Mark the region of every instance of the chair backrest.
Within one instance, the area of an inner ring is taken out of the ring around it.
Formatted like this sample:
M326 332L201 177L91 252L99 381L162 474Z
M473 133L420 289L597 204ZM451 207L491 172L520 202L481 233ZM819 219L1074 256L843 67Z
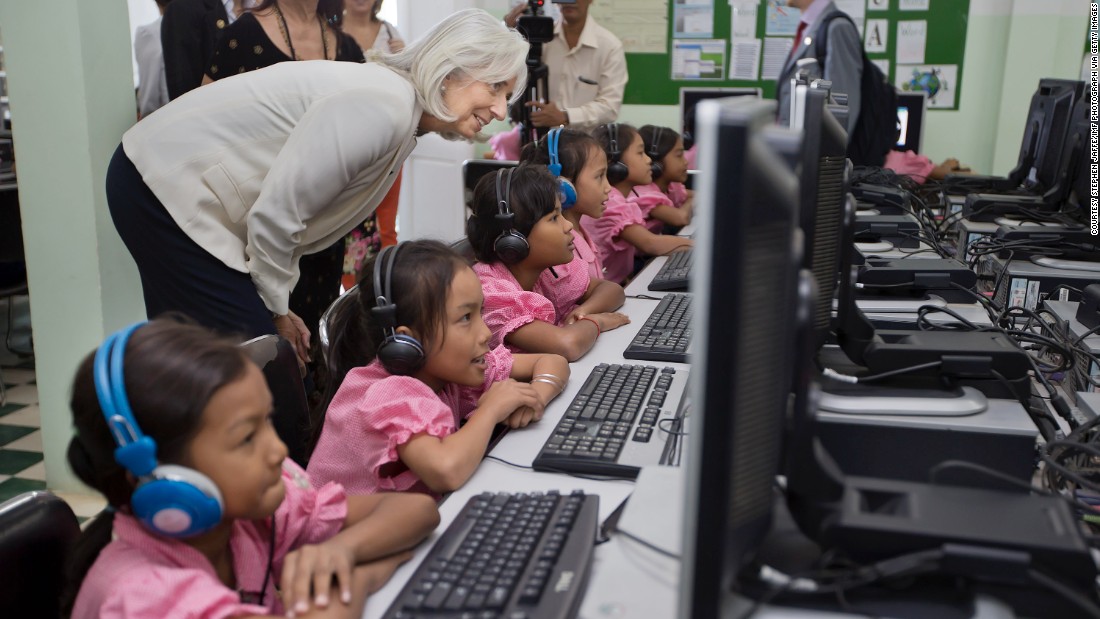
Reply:
M464 237L450 243L450 247L463 257L467 262L468 264L473 265L476 259L472 246L467 237Z
M331 323L340 307L352 299L358 292L358 283L347 290L342 294L325 310L320 319L318 326L318 336L320 343L323 358L327 367L331 369L332 365L329 355L331 337Z
M274 411L273 422L278 435L287 446L290 457L305 469L307 464L310 438L311 434L309 409L304 385L293 346L286 340L276 335L264 335L240 344L253 362L261 368L273 397Z
M65 585L65 566L67 553L80 535L80 528L77 518L67 503L49 492L35 491L22 494L0 504L0 608L5 617L59 617L59 599Z

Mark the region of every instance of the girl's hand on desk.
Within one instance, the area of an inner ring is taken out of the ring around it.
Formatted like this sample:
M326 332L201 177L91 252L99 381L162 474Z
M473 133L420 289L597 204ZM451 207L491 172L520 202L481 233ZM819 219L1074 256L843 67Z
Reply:
M534 410L540 403L537 392L531 384L510 379L494 383L479 399L477 411L481 414L489 414L498 423L503 422L508 423L510 427L522 427L511 424L520 422L522 415L513 421L512 416L520 409L526 407Z
M342 604L350 604L352 597L352 571L355 562L352 549L340 544L326 542L321 544L307 544L288 554L285 559L281 579L281 589L285 606L292 614L306 614L313 605L319 608L327 608L330 602L329 595L337 590ZM336 580L336 590L332 589L334 576ZM311 588L315 597L310 597Z

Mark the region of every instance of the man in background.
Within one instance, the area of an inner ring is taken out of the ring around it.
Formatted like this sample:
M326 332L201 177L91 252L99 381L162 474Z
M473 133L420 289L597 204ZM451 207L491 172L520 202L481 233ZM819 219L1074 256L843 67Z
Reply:
M616 120L619 114L628 77L625 55L621 41L587 14L593 0L577 0L576 4L559 4L562 22L556 25L554 39L543 46L543 62L547 65L549 101L527 103L532 108L531 121L537 127L551 127L563 125L586 131ZM513 9L504 20L512 28L526 5L525 1Z
M787 5L801 10L801 18L791 53L778 77L776 93L779 125L789 126L790 101L791 95L790 79L796 75L797 62L804 58L816 58L818 54L816 40L823 34L826 38L824 66L820 62L810 67L810 80L821 78L832 82L832 93L846 93L848 100L848 131L851 136L859 116L863 63L862 59L863 47L859 32L847 18L829 19L832 14L843 14L831 0L788 0ZM820 32L820 26L828 21L827 32Z

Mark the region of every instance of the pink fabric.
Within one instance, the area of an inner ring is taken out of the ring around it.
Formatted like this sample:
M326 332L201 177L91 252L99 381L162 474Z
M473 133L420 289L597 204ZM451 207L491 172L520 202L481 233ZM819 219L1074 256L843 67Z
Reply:
M406 469L391 477L382 476L382 466L399 461L397 447L406 443L418 433L443 438L455 432L462 421L477 407L478 399L493 383L509 378L512 366L512 354L504 348L495 348L486 355L485 381L479 388L449 384L438 394L416 378L389 374L376 359L366 366L355 368L347 374L328 409L320 438L309 462L308 471L315 484L336 481L355 494L370 494L382 491L417 491L439 498L410 470Z
M571 231L574 239L574 253L586 263L590 279L595 280L599 280L604 278L604 268L598 252L582 226L577 226ZM582 216L582 221L588 216Z
M113 540L103 549L82 583L72 615L74 619L114 618L139 619L191 618L216 619L246 615L283 615L284 610L276 589L285 555L303 545L323 542L340 531L348 514L345 490L335 483L314 489L304 471L287 458L283 466L283 478L287 488L286 497L275 513L276 530L273 569L264 598L265 606L243 603L238 593L221 583L212 565L202 553L183 542L151 533L132 516L121 513L115 515ZM257 592L264 580L270 550L268 521L238 521L234 522L230 542L238 589Z
M641 185L634 188L635 195L631 199L638 207L645 219L645 227L655 234L660 234L664 226L664 222L652 216L653 209L661 205L674 206L673 200L654 183L646 185Z
M618 283L626 279L633 271L636 248L620 236L625 228L632 225L645 226L644 216L636 203L626 199L618 189L612 187L603 216L598 219L582 218L582 225L594 242L605 268L605 279Z
M524 352L523 350L505 343L504 339L507 335L524 326L537 320L558 326L574 309L587 290L590 282L587 263L574 252L574 258L570 263L553 267L557 277L548 269L541 274L532 291L525 291L503 263L476 263L473 267L481 282L484 296L482 316L493 335L489 345L493 347L504 345L514 352Z
M518 161L520 158L521 147L520 142L520 125L516 124L511 130L498 133L489 138L488 142L494 153L493 159L502 160Z
M892 150L887 153L884 167L890 169L899 174L910 176L915 181L922 184L926 182L928 176L936 166L927 156L917 154L912 151L903 151Z
M668 184L667 194L672 201L673 206L680 209L687 202L689 193L685 185L678 182L672 182Z
M691 148L686 150L684 154L688 164L688 168L691 170L697 169L697 151L698 145L694 143Z

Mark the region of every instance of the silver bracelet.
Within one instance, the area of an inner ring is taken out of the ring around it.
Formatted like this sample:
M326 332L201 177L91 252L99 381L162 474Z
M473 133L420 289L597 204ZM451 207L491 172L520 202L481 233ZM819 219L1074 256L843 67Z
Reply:
M560 389L564 390L565 381L560 377L556 375L548 373L541 374L537 374L532 377L532 383L534 379L548 379L543 382L553 381Z
M549 384L555 387L559 392L563 391L563 387L559 384L551 380L544 378L532 378L531 383L539 382Z

